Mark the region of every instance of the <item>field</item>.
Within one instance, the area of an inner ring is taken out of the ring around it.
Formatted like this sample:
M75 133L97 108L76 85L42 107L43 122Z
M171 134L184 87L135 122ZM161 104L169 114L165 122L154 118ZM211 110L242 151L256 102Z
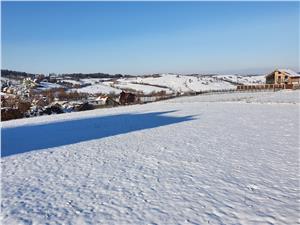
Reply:
M252 76L224 75L212 75L208 76L202 75L189 75L161 74L158 76L151 76L149 77L141 76L126 78L119 78L114 82L108 81L104 81L100 79L82 79L82 82L91 84L93 85L83 88L77 89L79 92L96 94L94 93L105 93L114 92L118 93L122 90L130 90L138 92L145 94L155 93L163 91L169 94L172 93L184 93L204 91L229 90L236 89L236 84L257 84L265 82L265 76L260 76L256 75ZM102 84L97 84L100 82Z
M194 224L298 224L299 216L299 91L282 91L278 92L239 93L182 97L154 103L113 108L8 121L2 123L2 201L1 219L3 224Z

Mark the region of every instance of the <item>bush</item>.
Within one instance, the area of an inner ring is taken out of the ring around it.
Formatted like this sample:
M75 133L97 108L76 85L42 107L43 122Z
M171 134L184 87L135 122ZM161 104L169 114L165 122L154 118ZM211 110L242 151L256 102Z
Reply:
M26 113L30 108L31 107L31 103L26 101L18 101L17 106L17 107L22 114Z
M61 90L59 90L57 94L58 99L61 100L67 101L74 100L79 100L83 99L87 97L87 94L83 93L78 93L77 91L67 92L63 89Z
M3 121L15 119L22 118L23 116L23 115L20 111L19 109L9 108L2 108L1 111L1 121Z

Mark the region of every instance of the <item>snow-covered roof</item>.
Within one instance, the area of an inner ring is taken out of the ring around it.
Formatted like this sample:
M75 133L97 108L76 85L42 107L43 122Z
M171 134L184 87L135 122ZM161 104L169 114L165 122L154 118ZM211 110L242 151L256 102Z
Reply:
M290 69L277 69L271 73L267 74L265 77L266 77L270 76L274 74L274 72L278 71L282 73L284 73L292 77L300 77L300 74L299 74L294 71Z
M107 96L100 96L95 99L97 101L102 101L103 100L104 101L109 97Z
M282 73L286 73L292 76L299 76L300 78L300 74L299 74L294 71L290 69L278 69L278 71Z

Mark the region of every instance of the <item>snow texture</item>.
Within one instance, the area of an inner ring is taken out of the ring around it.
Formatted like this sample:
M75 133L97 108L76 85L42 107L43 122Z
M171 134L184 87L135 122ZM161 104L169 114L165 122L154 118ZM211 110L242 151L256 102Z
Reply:
M131 89L137 91L143 92L145 94L157 93L158 92L164 91L168 94L172 93L170 89L157 87L156 86L146 85L138 84L127 82L121 82L123 83L114 84L114 88L115 87L122 89Z
M240 93L183 97L155 103L48 116L15 120L2 123L2 183L1 216L3 224L205 224L299 224L299 91L279 91L281 92Z
M164 74L159 77L146 77L148 78L138 77L136 80L137 83L143 83L147 84L163 86L167 87L175 92L188 92L201 91L216 90L235 89L236 87L230 83L215 78L211 76L192 76L180 75L168 74Z
M40 82L38 88L36 89L41 90L48 90L56 88L64 88L64 86L54 83L46 82Z
M79 81L78 81L70 79L64 79L66 80L61 80L61 82L68 83L74 85L81 85L85 82Z
M113 93L117 94L121 93L121 90L116 88L111 87L103 84L95 84L81 88L75 89L72 90L77 91L83 93L96 94L100 94L100 93L104 94L108 94Z
M225 81L235 82L235 83L247 85L256 84L264 84L266 80L265 76L263 75L250 76L232 75L217 75L213 77L223 79Z

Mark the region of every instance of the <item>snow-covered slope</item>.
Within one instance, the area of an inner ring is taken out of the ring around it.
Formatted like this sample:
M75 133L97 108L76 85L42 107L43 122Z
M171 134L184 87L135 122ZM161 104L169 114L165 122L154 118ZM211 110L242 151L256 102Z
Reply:
M38 87L36 88L39 90L48 90L56 88L63 88L64 86L54 83L46 82L40 82Z
M230 83L220 80L217 79L211 76L189 76L181 75L165 74L160 75L162 76L156 77L138 77L136 80L137 83L142 83L154 85L164 86L169 88L175 92L186 92L196 91L219 90L232 89L236 87Z
M75 91L91 94L100 94L98 93L108 94L111 92L119 93L123 90L128 91L143 93L147 95L163 91L169 94L177 94L179 93L184 94L192 92L208 92L217 90L222 91L232 89L236 89L236 84L259 84L265 82L265 76L250 76L228 75L193 75L159 74L161 75L129 77L123 77L118 79L114 78L89 78L77 80L77 79L70 77L63 77L65 78L58 81L62 83L41 82L38 88L40 90L46 90L58 88L69 88ZM5 82L4 78L0 81ZM18 85L14 83L15 86Z
M101 94L99 93L106 94L113 93L118 94L122 91L121 90L116 88L111 87L107 85L105 85L101 83L97 84L93 84L89 86L84 87L76 89L72 89L75 91L75 90L82 93L97 94Z
M233 94L223 95L204 95L192 97L185 97L143 105L139 105L9 121L2 123L2 184L1 215L3 224L205 224L298 224L299 217L299 90L262 93L245 93L240 100L240 95Z
M213 77L215 77L221 79L225 80L223 81L228 81L240 84L248 85L251 84L261 84L265 83L266 80L265 75L249 76L243 75L245 76L237 75L217 75Z
M114 87L116 87L124 90L129 89L135 90L135 91L139 92L143 92L145 94L157 93L163 91L168 94L172 93L172 91L171 90L167 88L163 88L149 85L145 85L128 82L122 82L114 84Z
M85 84L97 84L107 80L110 80L110 78L84 78L86 79L82 79L79 81Z
M81 85L85 82L81 81L78 81L70 79L65 79L60 81L62 82L74 85Z
M1 79L1 84L6 82L10 82L11 84L18 85L21 83L21 80L11 79L12 78L2 77L1 75L0 79L1 77L0 81Z

